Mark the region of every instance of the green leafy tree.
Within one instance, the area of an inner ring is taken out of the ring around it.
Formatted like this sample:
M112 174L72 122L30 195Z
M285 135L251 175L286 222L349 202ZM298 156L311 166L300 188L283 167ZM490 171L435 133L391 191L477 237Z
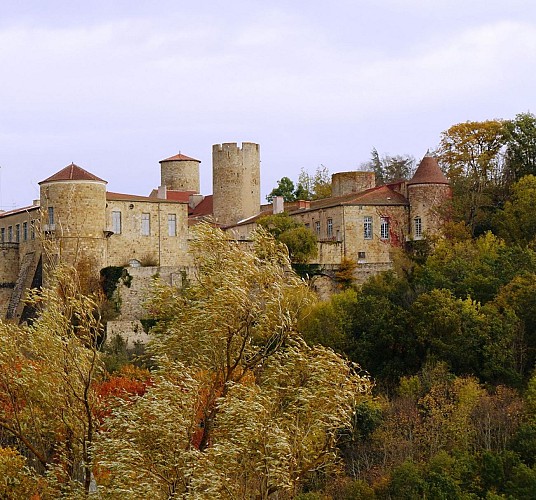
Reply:
M331 197L331 177L328 168L321 164L312 175L302 168L300 172L295 193L295 199L310 200L316 200Z
M534 207L536 203L536 176L532 175L526 175L512 186L512 193L510 198L504 205L503 209L497 212L494 220L498 234L508 242L525 246L530 244L534 248L536 248L536 215L534 211Z
M518 361L521 373L526 373L527 369L530 370L535 366L536 360L536 273L526 272L519 275L514 278L499 291L494 301L495 306L504 311L511 310L522 323L522 339L519 343L520 355Z
M298 264L304 264L317 255L317 240L315 234L302 223L295 220L286 213L281 213L263 217L258 221L259 226L263 227L279 241L284 244L288 249L291 261Z
M510 183L519 180L526 175L536 175L536 116L529 112L516 115L515 119L504 122L506 139L506 164L505 166L507 179Z
M295 193L294 195L295 187L293 181L287 177L282 177L277 183L277 187L272 190L266 198L268 202L272 203L274 196L282 196L285 202L290 202L295 201Z
M149 308L159 320L152 330L153 339L148 348L159 364L154 383L144 396L122 404L107 425L108 430L102 433L98 455L107 478L101 489L104 497L147 498L266 498L276 494L282 497L294 497L309 474L326 473L334 467L336 456L336 439L339 429L350 426L354 406L369 390L370 382L333 351L319 346L308 347L297 331L297 319L315 300L305 283L292 273L285 249L264 231L258 233L253 251L241 246L217 229L202 225L197 228L192 248L198 275L188 288L182 291L161 283L157 284Z
M371 159L363 164L361 168L375 172L376 185L382 185L401 180L409 180L412 176L415 170L416 161L414 157L410 155L397 155L393 156L387 155L380 156L376 148L372 148Z
M464 298L470 296L478 302L485 303L493 299L501 287L507 284L516 276L526 272L535 271L536 255L531 249L508 245L502 240L489 232L473 240L469 239L445 239L438 242L434 249L433 254L428 257L425 264L416 271L414 278L414 286L430 291L436 288L442 288L450 290L457 298Z

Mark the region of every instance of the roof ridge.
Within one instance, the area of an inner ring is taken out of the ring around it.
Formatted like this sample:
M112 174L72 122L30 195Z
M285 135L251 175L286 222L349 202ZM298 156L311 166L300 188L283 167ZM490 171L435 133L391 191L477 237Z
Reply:
M65 167L51 176L38 183L41 184L56 181L74 181L79 180L94 181L106 183L108 182L102 179L88 171L71 162L71 164Z

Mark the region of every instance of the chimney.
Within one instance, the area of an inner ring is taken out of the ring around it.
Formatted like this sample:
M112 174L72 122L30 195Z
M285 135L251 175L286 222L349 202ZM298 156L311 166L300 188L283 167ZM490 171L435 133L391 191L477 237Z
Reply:
M273 203L273 214L277 214L285 212L284 211L284 198L281 196L275 196L274 195L272 205Z
M193 210L204 199L204 195L200 194L191 194L189 197L189 208Z
M160 199L167 199L167 189L166 185L162 185L158 187L158 192L157 197Z
M310 201L308 200L298 200L298 209L310 209Z

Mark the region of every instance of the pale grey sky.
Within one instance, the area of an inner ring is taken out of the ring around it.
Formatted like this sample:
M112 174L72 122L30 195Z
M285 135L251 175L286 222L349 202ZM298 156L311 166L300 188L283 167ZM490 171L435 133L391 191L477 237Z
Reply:
M521 112L536 112L536 3L531 0L293 0L209 0L205 1L159 0L148 2L116 1L0 0L0 204L6 209L26 205L38 196L38 182L72 162L107 180L109 191L146 195L159 184L159 160L181 152L201 160L202 192L211 193L211 144L248 141L261 143L262 198L283 175L296 179L302 167L312 172L322 163L332 172L354 169L369 158L373 146L381 153L410 154L419 159L439 142L441 132L459 121L510 118Z

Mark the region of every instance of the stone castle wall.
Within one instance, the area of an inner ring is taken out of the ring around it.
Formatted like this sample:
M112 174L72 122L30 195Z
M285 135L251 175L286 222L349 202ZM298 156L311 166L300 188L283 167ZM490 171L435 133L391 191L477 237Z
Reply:
M127 265L133 259L137 260L144 265L169 266L180 264L185 265L189 262L188 249L188 204L159 200L152 201L112 200L108 199L106 211L106 227L112 232L106 240L107 249L106 265L122 266ZM118 217L112 213L120 213L120 233L113 232L113 224L112 217ZM149 221L149 234L142 234L142 220L145 216ZM174 224L175 230L171 230Z
M58 181L41 184L41 203L42 211L41 228L45 236L56 241L57 258L68 264L76 265L83 261L89 262L97 270L104 267L106 248L105 232L106 226L106 187L104 182L94 181ZM49 218L49 208L53 209L53 222Z
M345 248L344 255L360 264L371 264L389 262L391 258L392 247L402 245L405 240L407 229L407 214L408 210L406 206L344 206L345 235L344 242ZM372 217L372 238L365 238L364 226L366 217ZM383 238L381 234L381 227L382 217L389 220L389 233L388 238Z
M319 243L317 259L312 259L311 263L326 264L338 264L345 257L360 263L380 263L389 261L392 246L400 246L405 240L407 233L407 225L408 209L404 206L344 206L340 205L319 210L305 210L300 213L293 213L292 217L302 222L317 235ZM372 217L372 238L366 239L364 235L364 225L365 217ZM381 221L383 217L389 220L389 238L382 238L381 231Z
M186 266L149 266L147 267L127 267L128 279L126 284L124 279L120 283L117 289L118 303L120 314L116 321L131 321L148 317L148 313L144 306L151 294L151 288L156 278L170 285L181 287L190 279L194 276L193 268Z
M230 225L257 214L260 208L260 148L258 144L244 142L241 148L234 143L217 144L213 146L213 208L215 221L222 225Z
M351 171L349 172L340 172L332 174L332 192L331 196L334 197L342 196L348 194L361 192L375 187L375 176L374 172L356 171Z
M410 238L416 238L414 233L415 229L414 221L415 217L420 217L422 221L422 230L423 236L435 234L441 227L447 216L447 208L446 204L451 198L452 194L450 185L444 184L416 184L408 186L408 195L410 203L410 211L409 215L410 227Z
M19 246L15 243L0 243L0 316L5 317L11 296L18 276L19 268Z

